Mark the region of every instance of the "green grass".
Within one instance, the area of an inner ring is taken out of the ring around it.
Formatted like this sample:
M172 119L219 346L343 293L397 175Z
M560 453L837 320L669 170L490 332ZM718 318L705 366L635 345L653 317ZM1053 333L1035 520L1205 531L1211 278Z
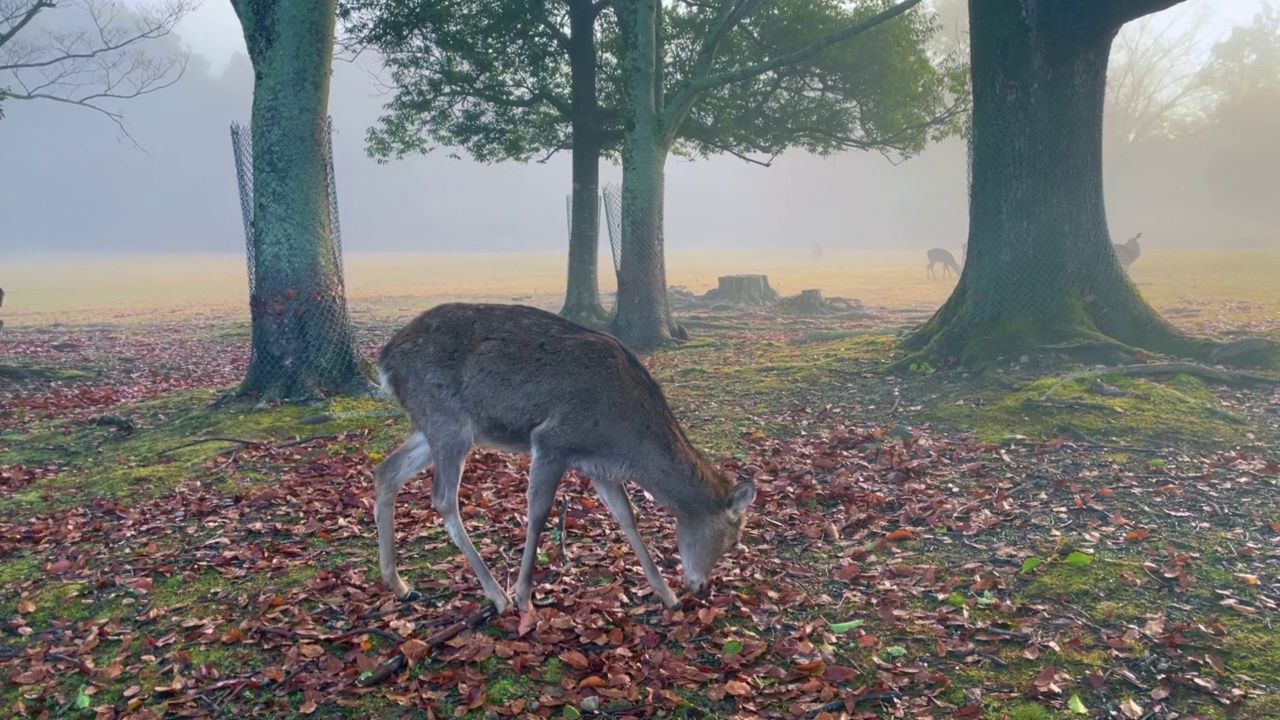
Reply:
M1047 399L1042 397L1059 382L1055 377L1035 381L1014 392L1002 391L997 385L982 389L965 403L936 404L931 413L942 425L970 428L979 439L998 443L1015 434L1042 441L1062 435L1075 440L1183 446L1214 444L1222 447L1246 442L1249 429L1241 418L1222 409L1222 403L1202 380L1188 375L1178 375L1166 382L1123 376L1104 376L1098 380L1127 394L1121 398L1090 392L1095 380L1079 380L1059 386Z

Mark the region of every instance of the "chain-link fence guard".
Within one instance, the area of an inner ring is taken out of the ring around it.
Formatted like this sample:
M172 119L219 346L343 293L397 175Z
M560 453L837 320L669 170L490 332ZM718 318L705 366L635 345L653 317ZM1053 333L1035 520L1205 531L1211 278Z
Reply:
M602 197L604 213L615 275L615 291L612 296L613 301L608 308L612 315L617 313L617 294L616 289L619 284L619 274L621 266L621 236L622 202L621 186L616 183L607 183L602 188Z
M344 328L347 333L352 332L345 290L344 268L332 143L333 124L330 116L326 121L326 132L323 162L327 191L330 237L328 251L332 253L333 266L336 270L332 301L320 303L311 311L324 312L321 337L338 337ZM257 287L256 266L257 244L254 232L254 187L252 135L250 126L232 122L230 127L233 155L236 171L245 237L249 292L251 300L256 297ZM336 367L318 367L319 374L325 377L338 376L352 359L343 353L321 353L328 363ZM254 342L251 351L249 367L256 368L259 349ZM272 384L273 378L265 378L266 384Z

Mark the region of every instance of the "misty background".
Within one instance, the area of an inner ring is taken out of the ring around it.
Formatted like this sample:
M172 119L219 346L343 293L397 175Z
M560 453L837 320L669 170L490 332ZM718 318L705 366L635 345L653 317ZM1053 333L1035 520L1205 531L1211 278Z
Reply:
M46 102L8 102L0 128L0 249L7 256L48 253L243 252L244 237L228 125L248 122L253 79L236 18L226 0L208 0L165 42L194 51L185 76L175 87L121 105L129 129L142 150L121 139L113 123L89 110ZM765 169L728 157L694 161L671 159L667 174L666 237L669 250L807 248L818 241L827 249L904 249L940 246L957 250L967 237L966 156L963 141L952 139L899 166L876 154L849 153L824 159L792 152ZM380 166L365 155L364 138L388 97L373 79L377 62L368 57L335 63L330 102L343 244L347 252L452 252L553 251L567 248L566 203L570 180L569 155L561 153L544 163L482 165L449 157L448 149ZM1119 242L1140 231L1146 248L1229 244L1259 246L1280 243L1280 202L1276 202L1280 117L1273 108L1236 109L1233 122L1207 125L1174 140L1162 137L1135 143L1108 140L1106 188L1113 239ZM1173 53L1170 62L1193 67L1237 24L1248 24L1262 5L1259 0L1192 0L1154 17L1152 29L1179 32L1195 27L1194 43ZM620 167L602 165L603 182L619 182ZM951 26L949 38L964 32Z

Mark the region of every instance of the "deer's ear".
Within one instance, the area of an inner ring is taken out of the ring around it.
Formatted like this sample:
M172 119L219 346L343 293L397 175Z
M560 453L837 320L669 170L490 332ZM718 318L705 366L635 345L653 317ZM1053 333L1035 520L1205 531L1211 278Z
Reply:
M737 484L731 492L728 499L729 503L728 511L735 516L739 516L743 515L754 500L756 496L756 489L754 485L751 481L744 481Z

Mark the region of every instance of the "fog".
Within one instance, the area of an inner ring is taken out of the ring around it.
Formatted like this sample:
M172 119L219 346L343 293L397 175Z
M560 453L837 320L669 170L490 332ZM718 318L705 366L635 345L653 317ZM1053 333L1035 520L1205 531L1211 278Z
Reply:
M0 251L8 255L55 252L240 252L244 241L228 128L232 122L248 122L253 76L246 56L236 53L226 62L196 54L184 78L174 88L123 105L129 130L142 149L119 139L117 128L103 117L84 109L40 102L7 102L0 126ZM792 153L765 169L729 157L690 162L672 158L668 167L666 218L668 247L673 250L730 248L807 248L815 241L830 249L957 247L966 240L966 161L962 140L936 145L918 157L897 166L877 154L852 153L826 159ZM545 163L484 165L448 157L448 150L380 166L365 155L364 137L386 99L369 75L369 63L336 63L330 101L343 241L347 252L425 251L434 252L550 251L566 247L565 199L570 177L568 155L557 155ZM1280 204L1274 201L1280 135L1274 113L1269 117L1108 154L1106 183L1112 232L1118 242L1140 231L1148 248L1227 243L1270 244L1280 237ZM1248 21L1253 2L1232 2L1233 16ZM620 181L620 168L605 164L603 181ZM210 25L195 36L209 48ZM220 42L229 42L226 25L218 25Z

